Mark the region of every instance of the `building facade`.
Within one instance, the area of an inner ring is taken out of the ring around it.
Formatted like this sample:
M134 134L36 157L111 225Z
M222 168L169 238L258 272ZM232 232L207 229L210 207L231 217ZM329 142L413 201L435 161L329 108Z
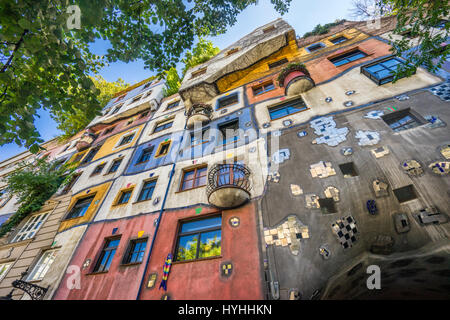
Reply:
M41 155L55 161L77 163L76 174L72 182L53 196L42 209L26 218L18 228L2 240L0 248L0 295L6 295L14 288L12 299L36 298L11 285L16 279L45 289L39 298L62 300L103 299L170 299L215 300L308 299L449 298L449 226L450 158L447 64L434 75L419 67L412 76L393 82L392 72L406 60L392 55L390 37L395 26L395 17L381 19L379 28L373 28L366 22L342 22L324 34L299 39L288 22L278 19L253 31L206 62L188 70L177 94L164 98L164 81L147 79L117 94L87 128L64 144L51 143ZM367 269L380 267L382 289L368 290ZM0 209L0 223L5 222L15 211L11 196ZM4 168L32 155L27 153L0 164ZM26 233L27 226L43 215L35 233Z

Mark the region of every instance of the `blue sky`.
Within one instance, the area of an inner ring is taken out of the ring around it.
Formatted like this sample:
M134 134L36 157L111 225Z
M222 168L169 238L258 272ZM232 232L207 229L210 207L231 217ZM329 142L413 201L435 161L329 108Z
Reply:
M289 12L282 17L291 25L299 36L311 30L318 24L324 24L343 18L350 19L349 15L349 11L353 0L293 0L290 7ZM232 27L224 34L210 39L213 43L221 49L225 48L260 26L268 23L280 17L279 13L276 12L269 0L260 0L258 4L249 7L238 16L236 24ZM153 72L144 69L144 65L142 61L138 61L131 63L123 63L119 62L113 63L101 70L100 75L104 77L107 81L115 81L119 77L123 79L128 83L133 84L151 76ZM35 125L44 140L48 140L58 135L55 122L50 117L47 111L41 109L37 114L41 117L35 119ZM25 150L23 147L19 147L15 144L11 144L0 147L0 161L1 161ZM105 53L109 45L107 41L98 41L91 46L93 52L100 55Z

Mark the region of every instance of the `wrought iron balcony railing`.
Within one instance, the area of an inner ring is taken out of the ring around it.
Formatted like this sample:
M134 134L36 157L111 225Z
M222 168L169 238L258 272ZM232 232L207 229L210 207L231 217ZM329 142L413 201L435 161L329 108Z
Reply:
M186 115L187 117L187 123L189 128L193 127L195 122L201 122L203 123L211 121L213 110L211 106L212 105L204 104L194 104L188 111Z
M243 204L250 199L251 182L250 180L251 170L244 165L235 163L233 164L216 164L212 166L208 174L208 183L206 191L209 203L220 208L234 208Z

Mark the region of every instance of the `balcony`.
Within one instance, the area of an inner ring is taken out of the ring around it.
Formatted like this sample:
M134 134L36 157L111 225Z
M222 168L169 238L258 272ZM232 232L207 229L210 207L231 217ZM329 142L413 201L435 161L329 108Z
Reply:
M235 163L236 164L215 164L209 171L208 176L207 195L209 203L221 209L230 209L238 207L247 202L250 198L250 191L251 187L250 178L251 171L244 165Z
M84 150L90 147L93 142L96 138L96 135L88 129L88 130L85 131L78 142L76 143L76 147L79 152Z
M291 63L285 68L281 71L278 78L278 82L280 86L285 88L285 96L295 96L307 91L314 87L315 85L314 81L312 80L308 71L304 65L300 63Z
M211 119L213 110L212 109L211 105L205 104L195 104L188 110L187 115L187 126L189 129L193 128L196 122L205 123L209 122Z

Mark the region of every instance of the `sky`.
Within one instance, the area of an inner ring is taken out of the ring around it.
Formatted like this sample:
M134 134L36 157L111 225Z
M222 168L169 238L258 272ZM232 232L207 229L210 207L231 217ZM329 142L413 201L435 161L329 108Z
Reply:
M223 49L230 45L255 29L280 17L287 21L294 29L297 35L302 37L304 33L312 30L317 24L324 24L335 21L337 19L351 19L349 13L353 0L292 0L290 7L289 12L283 16L276 12L269 0L260 0L258 4L250 6L237 16L237 22L222 35L209 38L213 43L221 49ZM141 81L155 74L149 70L144 69L144 63L140 61L129 63L115 62L104 68L100 71L100 75L108 81L116 81L119 77L131 84ZM47 110L38 110L38 116L35 120L35 125L45 141L52 139L59 134L56 124L51 118ZM15 144L10 144L0 147L0 162L17 154L26 150L26 149ZM100 55L105 54L110 45L107 41L99 40L92 45L91 49L95 54Z

